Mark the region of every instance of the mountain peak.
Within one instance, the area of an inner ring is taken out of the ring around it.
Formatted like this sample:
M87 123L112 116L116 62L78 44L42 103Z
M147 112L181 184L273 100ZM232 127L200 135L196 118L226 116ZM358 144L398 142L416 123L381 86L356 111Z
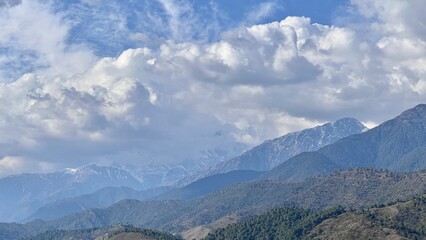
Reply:
M331 122L331 124L336 124L347 123L361 125L363 124L358 120L354 118L349 117L345 117L340 119L339 119L335 121Z
M358 130L359 129L361 129L361 132L367 131L368 129L363 123L356 119L355 118L345 117L330 123L333 127L343 129L349 129L354 128Z

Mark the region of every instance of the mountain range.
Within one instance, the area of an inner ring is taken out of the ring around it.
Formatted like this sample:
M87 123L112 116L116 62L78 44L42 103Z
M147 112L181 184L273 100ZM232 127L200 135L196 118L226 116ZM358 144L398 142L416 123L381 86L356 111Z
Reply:
M235 144L226 148L217 148L201 152L199 157L194 159L190 159L177 164L171 164L152 162L145 165L114 163L112 166L128 172L139 181L142 189L147 189L165 186L177 185L179 181L195 174L205 171L219 163L241 154L247 147L243 144ZM182 186L184 185L180 184L178 185Z
M201 171L196 174L179 181L179 185L185 185L198 179L204 177L236 170L268 171L300 153L315 151L322 147L336 142L341 139L352 135L361 133L368 130L360 121L352 118L343 118L336 121L328 123L312 128L287 134L283 136L274 139L268 140L236 157L230 159L226 161L220 162L206 171Z
M344 206L352 208L357 208L394 201L400 199L406 199L426 192L426 172L406 173L394 173L386 171L367 169L357 169L338 172L331 175L311 178L304 181L291 182L287 181L258 181L235 185L213 193L201 198L187 201L175 200L148 201L124 200L104 209L92 209L51 221L34 221L23 225L9 224L0 224L0 233L7 235L15 234L18 228L21 235L14 238L3 238L10 240L20 237L35 234L54 229L61 229L65 230L103 227L123 223L148 228L161 229L177 233L199 226L207 226L228 216L239 215L250 216L263 213L267 210L276 207L300 207L319 210L339 206Z
M0 179L0 203L0 221L18 221L27 216L36 209L46 204L60 199L72 197L90 193L105 187L120 187L125 186L139 190L140 184L132 175L125 171L115 168L92 165L88 165L74 169L67 169L63 171L45 174L26 174L11 176Z
M229 171L206 177L182 187L157 192L140 196L142 192L121 188L113 189L120 195L108 203L106 199L104 205L129 197L106 208L94 208L55 219L51 217L46 221L38 220L23 224L0 224L0 236L10 236L2 239L15 239L43 232L47 230L67 230L105 227L123 223L134 225L138 227L167 230L177 234L183 231L194 231L201 229L205 235L219 226L224 227L228 224L242 220L277 207L302 207L315 213L339 206L361 210L366 207L421 195L426 193L426 146L426 105L421 104L372 129L368 130L354 119L344 119L328 124L268 141L236 157L217 165L217 169L229 163L238 163L229 165ZM107 184L114 180L116 184L138 185L129 188L136 188L142 185L129 173L120 169L90 165L80 169L97 174L80 174L78 170L69 169L60 173L76 176L67 178L69 182L57 181L62 187L58 193L52 190L38 193L41 199L54 199L59 196L87 191L103 187L90 181L100 180ZM364 216L374 223L374 212L364 215L346 211L323 219L314 227L303 233L305 238L313 237L319 239L337 238L332 229L343 222L354 222L359 225L366 223ZM401 233L399 227L386 233L396 236L415 236L410 233ZM341 125L350 129L339 135L334 131L324 129L336 129ZM264 172L249 170L239 170L239 168L267 168ZM44 175L44 179L51 179L44 184L51 182L56 173ZM80 188L78 183L90 184L91 189ZM109 194L108 190L101 190L98 196ZM355 128L358 133L347 136ZM9 177L19 179L26 175ZM52 198L43 198L43 193ZM321 141L315 145L308 143ZM94 194L92 199L100 199ZM330 143L323 147L323 142ZM310 147L307 151L301 150ZM73 190L65 193L67 189Z
M300 152L317 149L326 144L334 142L343 137L365 131L365 127L357 120L349 118L339 120L310 129L288 134L282 137L267 141L235 158L231 158L244 149L242 145L234 146L227 150L219 149L205 152L201 159L189 161L177 165L151 164L143 167L121 164L115 164L111 167L92 165L46 174L26 174L8 177L0 180L0 192L9 192L10 194L1 196L0 200L6 204L0 207L0 221L26 221L36 218L51 219L91 208L105 207L124 199L133 199L142 200L155 197L156 188L150 192L138 192L139 189L148 189L154 186L175 185L184 188L163 196L169 198L199 197L228 185L254 179L253 172L251 176L235 173L217 176L210 180L206 179L200 182L218 182L210 186L203 184L203 190L195 190L196 181L211 176L236 170L257 170L268 169L291 156ZM215 180L226 176L227 180ZM241 163L237 166L231 167L237 162ZM95 192L106 187L103 191ZM225 161L228 156L231 160ZM249 162L245 166L243 162ZM211 167L218 163L217 167ZM131 188L136 190L130 190L125 188ZM262 155L266 158L257 157ZM187 187L190 183L195 183ZM181 192L179 197L177 192Z

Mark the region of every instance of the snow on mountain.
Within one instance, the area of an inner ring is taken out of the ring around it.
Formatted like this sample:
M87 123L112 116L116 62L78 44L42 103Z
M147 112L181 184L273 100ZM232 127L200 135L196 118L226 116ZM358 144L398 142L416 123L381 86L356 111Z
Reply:
M336 142L341 139L351 135L357 134L366 131L368 128L363 125L360 121L352 118L345 118L309 129L291 133L285 135L265 142L245 152L241 155L226 161L221 162L206 171L195 174L180 181L178 185L185 185L203 177L210 176L215 174L224 173L235 170L244 170L267 171L277 166L292 157L302 152L308 152L317 150L326 145Z
M89 165L74 169L69 168L62 171L44 174L25 174L6 177L0 180L0 221L18 221L29 214L36 209L45 204L59 199L91 193L97 190L108 186L119 187L129 187L137 189L140 188L140 183L130 174L124 170L111 167L106 167L94 165Z
M178 164L151 163L144 166L139 166L131 164L114 164L113 166L127 171L140 181L142 188L147 189L162 186L168 186L175 185L181 180L190 176L207 170L219 163L225 161L241 154L246 148L246 146L241 144L235 144L235 145L226 149L219 148L202 152L198 158L185 161Z

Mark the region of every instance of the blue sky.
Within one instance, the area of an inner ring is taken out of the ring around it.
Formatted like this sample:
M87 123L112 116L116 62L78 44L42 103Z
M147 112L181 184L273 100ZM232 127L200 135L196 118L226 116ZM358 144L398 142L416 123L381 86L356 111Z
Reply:
M101 56L117 55L126 49L144 46L153 47L160 44L162 40L210 42L218 40L222 32L238 27L279 21L288 16L305 16L311 18L313 22L324 24L332 24L338 15L343 12L348 3L347 1L326 0L321 2L314 0L261 1L257 0L240 0L230 1L222 0L160 1L156 0L146 1L88 1L70 0L66 1L54 1L55 11L65 14L65 19L74 22L68 39L70 43L82 43L90 46ZM143 35L143 37L129 39L128 34ZM180 28L177 32L175 27Z
M169 39L178 42L190 41L201 42L212 42L220 40L220 36L223 32L240 27L266 23L283 20L286 16L305 16L311 18L312 23L319 23L329 25L333 24L340 14L344 14L348 1L325 0L320 2L315 0L288 0L284 1L270 0L266 1L254 0L237 0L233 1L219 0L172 0L127 1L113 0L109 1L93 0L69 0L65 1L53 0L41 0L40 2L50 6L50 11L61 17L61 21L70 25L65 39L68 44L80 44L90 48L98 57L116 56L128 48L149 47L154 49ZM43 68L43 64L34 64L37 53L31 50L21 50L16 48L12 45L0 48L0 52L11 57L6 63L8 68L3 73L7 81L12 81L24 73L31 72L36 68ZM19 4L19 0L3 0L3 7Z
M289 132L345 117L355 117L372 127L402 111L426 100L426 16L422 11L426 3L422 0L351 0L345 1L289 0L285 1L227 0L152 0L148 1L92 0L0 0L0 176L31 171L43 172L95 162L104 164L120 161L143 165L149 162L168 163L172 164L189 159L198 159L208 150L217 149L231 152L242 145L248 147Z

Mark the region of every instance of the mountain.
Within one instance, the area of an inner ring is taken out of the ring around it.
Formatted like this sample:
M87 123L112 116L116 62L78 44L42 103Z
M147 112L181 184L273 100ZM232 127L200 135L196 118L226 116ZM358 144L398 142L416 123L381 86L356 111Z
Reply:
M287 134L281 137L269 140L247 151L241 155L226 161L221 162L207 171L201 172L188 178L181 180L180 185L186 184L200 178L220 173L225 173L234 170L243 170L266 171L271 169L286 161L290 158L300 153L315 151L322 147L336 142L341 139L352 135L361 133L369 129L356 119L350 118L344 118L333 122L327 123L323 125Z
M97 190L108 186L119 187L123 186L137 189L141 186L139 182L127 172L116 168L92 165L88 165L74 169L68 169L58 172L43 174L25 174L7 177L0 179L0 221L18 221L27 216L40 207L48 203L61 199L91 193Z
M171 190L171 187L163 187L152 189L138 191L127 187L107 187L96 191L93 193L70 198L61 199L52 203L44 205L28 217L22 221L27 222L37 219L46 220L52 220L71 214L84 211L84 210L92 208L104 208L125 199L129 199L144 200L152 198L162 194Z
M232 171L227 173L210 176L196 181L184 187L172 190L155 198L155 199L160 200L170 199L183 200L188 200L198 198L207 194L213 192L217 191L231 185L237 184L254 180L258 178L263 172L244 170L240 171Z
M181 180L198 173L206 171L213 166L219 163L234 157L242 153L246 148L246 146L242 144L233 144L225 148L218 148L201 152L197 158L187 160L177 164L169 164L154 162L142 166L138 166L133 164L114 163L113 166L124 170L132 174L132 176L139 180L143 189L155 188L161 186L168 186L175 185ZM178 184L180 187L188 184L198 179L194 179L190 181L187 181L183 184ZM220 132L215 134L221 134Z
M346 239L350 240L363 239L426 239L426 195L406 201L390 204L387 206L373 207L359 211L350 211L338 208L315 212L298 208L276 209L270 211L264 214L239 223L233 224L221 229L216 230L208 235L204 240L215 240L272 239Z
M413 171L426 169L426 105L422 104L404 112L399 116L363 133L347 137L333 144L324 147L315 152L309 153L303 153L292 158L275 168L264 176L265 179L300 179L321 174L329 173L338 169L343 169L361 167L366 167L382 169L387 169L395 171Z
M52 221L44 222L32 222L24 225L0 224L0 233L5 234L19 230L20 234L37 233L38 228L42 232L51 229L82 229L108 226L122 223L131 224L139 227L161 229L169 231L178 232L212 223L227 216L239 213L246 215L260 214L271 208L293 206L321 210L341 205L347 207L357 208L394 201L398 199L405 199L426 192L426 172L406 173L394 173L386 171L367 169L357 169L337 172L327 176L320 176L301 181L292 182L286 181L259 181L241 184L229 187L201 198L187 201L175 200L150 201L124 200L104 209L91 209L80 213L74 214ZM39 223L36 229L32 226Z

